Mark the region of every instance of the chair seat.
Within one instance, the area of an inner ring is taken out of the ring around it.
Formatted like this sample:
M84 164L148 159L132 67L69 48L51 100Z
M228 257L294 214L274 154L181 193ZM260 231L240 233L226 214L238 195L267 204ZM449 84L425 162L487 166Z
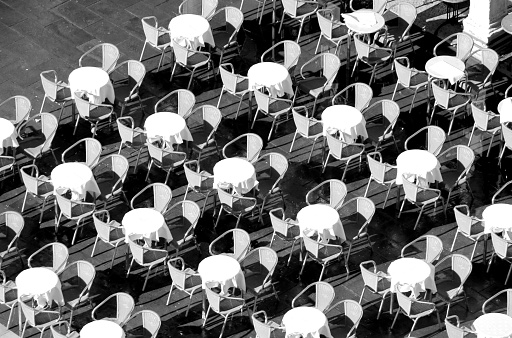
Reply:
M333 28L331 34L331 40L341 40L347 38L348 30L348 28L344 25L340 25L338 26Z
M181 159L177 158L176 155L172 154L168 154L164 156L163 155L162 162L157 161L153 159L157 165L158 166L165 170L168 170L177 167L181 165L185 162L185 158L181 157Z
M80 218L85 217L93 213L95 209L95 205L74 205L71 210L71 215L69 215L73 218Z
M101 195L107 198L112 194L112 190L117 180L107 179L98 179L97 177L97 184L100 191Z
M385 172L384 179L384 183L391 183L395 181L396 180L397 172L397 168L391 168Z
M298 86L301 91L308 93L314 97L318 97L323 91L323 87L325 84L327 80L326 78L322 76L323 77L313 77L298 81ZM331 86L326 86L325 90L329 90Z
M155 251L145 251L143 255L143 261L144 265L149 265L157 263L164 261L167 256L167 252Z
M448 103L448 109L451 108L452 108L469 103L469 99L467 96L461 95L456 95L451 98L450 99Z
M278 237L283 240L288 241L293 241L299 238L300 238L300 230L299 226L293 226L288 228L287 236L284 235L278 232L275 233L277 237Z
M462 293L462 288L460 292L456 292L460 286L460 281L449 280L447 279L448 280L436 281L437 292L437 296L441 298L443 300L447 302L451 299L458 295Z
M214 143L214 135L209 141L208 138L209 134L210 136L210 131L202 130L201 131L195 132L192 134L194 147L195 147L199 149L203 149L207 146L213 143Z
M215 42L216 49L221 49L221 50L228 47L229 40L232 34L232 32L224 31L216 31L213 33L213 37Z
M411 312L410 310L411 317L415 317L421 315L426 315L433 312L435 309L435 304L431 303L425 303L413 302L411 305Z
M466 69L467 75L467 80L471 82L479 84L483 83L486 78L490 73L489 69L482 64L479 63L471 66Z
M323 135L323 127L321 123L315 123L309 126L309 136L306 138L316 138L322 135ZM306 137L305 135L302 136Z
M247 292L251 293L252 294L257 294L267 287L271 285L270 281L264 284L263 286L263 283L266 277L266 274L256 273L251 274L246 271L245 276L246 288Z
M15 163L15 159L11 157L0 157L0 172L7 170L13 167L14 163Z
M387 127L387 125L381 124L369 124L371 125L367 125L366 130L367 128L368 139L373 142L381 141L384 140L383 134Z
M118 228L111 228L110 231L109 236L110 242L117 242L125 239L125 234L123 234L122 230Z
M501 126L500 119L499 117L497 117L489 119L487 126L487 131L491 133L495 133L500 130L501 130Z
M72 94L70 88L64 87L57 91L56 100L55 98L54 102L59 103L64 103L73 99ZM62 84L67 85L66 83L62 83Z
M425 85L429 84L428 83L428 74L424 73L417 73L413 75L412 74L410 81L410 87L417 87Z
M193 68L201 66L207 63L208 61L208 56L204 54L199 53L190 54L187 60L187 66Z
M5 300L5 304L9 306L14 304L17 300L17 289L13 288L7 290L4 295L5 297L4 302ZM14 284L13 281L12 284ZM15 285L12 286L15 287Z
M325 263L337 258L342 254L341 248L337 247L328 246L328 247L321 248L318 253L318 254L317 258L315 258L308 253L309 256L315 260L316 260L322 263Z
M229 206L225 204L222 204L223 207L225 211L232 214L239 215L249 212L251 212L256 206L253 201L244 199L240 200L236 201L238 202L234 202L232 207Z
M380 49L376 49L369 53L368 57L363 57L362 60L367 63L371 65L387 61L391 56L392 54L388 53L390 52L385 50Z
M220 313L224 314L228 312L236 311L242 307L245 303L246 302L242 299L221 299L219 305L219 307Z
M188 227L186 226L178 226L176 227L170 227L170 230L173 237L173 241L177 241L175 242L180 246L187 242L191 241L194 237L194 233L193 231L188 235L185 237L186 231L187 233Z
M41 152L45 139L44 135L40 134L38 135L30 136L19 141L19 148L23 150L26 154L33 158L35 158L39 156Z
M38 326L45 326L52 323L57 322L60 318L60 314L56 312L44 311L40 311L42 312L36 312L35 317L35 325Z
M100 121L106 119L111 116L110 115L110 109L106 107L100 107L90 110L89 115L88 117L80 116L86 120L93 122Z
M130 95L134 85L128 84L125 85L120 85L115 87L115 99L117 102L119 104L123 102L125 103L130 101L134 99L139 95L136 91L133 95Z
M38 190L37 192L40 197L44 197L43 198L53 194L54 190L54 188L51 182L39 181L38 184ZM45 176L44 179L47 179ZM40 178L42 178L41 175Z
M244 78L238 78L235 90L235 94L239 95L247 93L249 90L248 85L249 87L249 84L248 79Z
M446 189L451 189L455 187L457 180L462 172L462 170L444 170L446 171L441 171L441 172L443 179L443 184ZM465 181L465 178L463 178L461 183Z
M259 183L257 187L258 192L258 196L262 198L266 196L271 190L276 179L272 179L263 177L261 178L257 178L257 179ZM277 188L273 191L275 192L279 191L279 187L275 187Z
M477 222L471 226L469 236L474 239L475 238L483 234L484 234L484 227L482 223L483 222Z
M73 308L79 303L79 300L84 301L88 299L88 295L84 295L81 299L80 296L81 292L83 291L83 287L79 287L78 285L73 285L66 282L62 284L62 291L64 299L66 302L65 306Z
M202 286L202 281L200 276L190 275L186 277L185 282L185 291L190 292ZM193 270L189 269L191 273L195 273Z
M291 108L291 104L284 101L277 100L272 102L272 99L271 102L269 106L269 114L273 116L275 118L282 114L290 112Z
M416 203L420 203L421 204L430 202L434 200L439 197L439 194L435 191L428 190L418 191L416 198Z

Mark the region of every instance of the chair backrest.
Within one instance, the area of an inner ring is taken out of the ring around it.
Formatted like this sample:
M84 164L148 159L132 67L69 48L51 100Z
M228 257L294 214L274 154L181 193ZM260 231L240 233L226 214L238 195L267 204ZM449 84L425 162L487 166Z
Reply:
M367 156L368 164L370 169L371 175L377 182L382 183L385 181L385 177L387 165L386 163L382 163L382 156L380 152L371 152L367 154ZM378 160L376 159L378 156Z
M263 142L262 138L258 135L253 133L248 133L246 134L247 140L247 157L246 155L247 160L252 161L257 159L263 147Z
M403 187L406 198L410 201L415 202L417 201L417 197L418 193L424 190L417 182L416 183L417 177L416 175L408 174L403 174Z
M499 62L499 56L497 52L492 49L488 48L483 48L478 51L479 54L480 52L480 57L482 65L487 69L490 75L492 75L495 71Z
M320 53L322 65L322 73L324 77L328 80L325 87L328 88L332 85L336 77L341 64L341 62L337 55L330 53Z
M304 106L296 106L292 108L293 119L296 126L298 132L305 137L309 137L310 125L311 127L312 123L311 119L306 116L303 115L298 112L299 108L306 110L306 115L307 113L307 108Z
M179 9L179 14L193 14L200 15L207 19L214 13L218 5L218 0L185 0L180 4Z
M324 181L310 190L306 195L306 203L311 204L317 203L317 201L327 200L330 206L336 209L342 205L345 198L348 192L346 185L340 180L336 179L331 179Z
M39 194L39 173L38 169L36 165L32 164L33 165L29 165L21 167L20 170L21 176L24 184L27 191L32 194L37 195ZM29 171L34 173L32 176L31 172L29 175Z
M224 89L228 91L229 93L234 94L236 91L238 75L233 72L230 71L225 67L230 64L222 63L219 67L220 74Z
M464 61L470 54L473 48L474 42L473 38L468 34L460 32L459 33L455 33L456 37L456 57Z
M285 40L280 42L283 43L284 47L284 60L283 64L286 69L289 70L293 67L297 65L299 58L301 54L301 48L299 44L298 44L294 41L289 40Z
M85 119L88 119L90 114L91 108L92 103L90 103L89 99L85 99L81 97L87 93L83 91L78 91L74 93L73 94L76 108L78 112L79 116Z
M284 236L288 236L289 222L285 220L284 215L284 210L281 208L276 208L271 210L270 209L269 214L270 218L272 227L274 231L274 232L282 234ZM281 216L277 215L281 212Z
M81 288L82 284L84 287L81 292L77 299L76 299L78 303L84 299L89 296L89 292L94 279L96 273L94 265L87 261L83 260L79 260L71 263L66 266L61 275L61 281L64 282L70 279L77 279L78 283L70 283L75 285L79 284ZM70 302L74 300L72 300L68 299L65 301Z
M374 11L382 15L386 8L387 2L389 0L373 0L373 8L372 6L373 11Z
M408 316L412 315L411 314L411 310L412 306L415 301L416 300L412 298L408 298L410 297L405 295L401 292L401 285L399 282L395 287L396 296L398 301L398 303L403 312Z
M127 320L127 324L131 321L140 316L142 323L142 328L150 334L150 338L155 338L157 335L161 325L161 319L159 315L155 312L151 310L141 310L131 315L131 317ZM148 335L144 334L143 336L145 337Z
M133 143L134 133L134 121L132 117L130 116L127 116L123 117L117 118L117 125L121 140L122 143Z
M409 61L407 57L398 57L394 59L394 63L395 69L397 75L398 81L401 85L407 88L411 87L410 86L410 82L412 75L412 70L409 65Z
M347 337L355 337L355 331L357 328L363 315L363 309L360 304L353 300L348 299L346 300L342 300L336 303L330 307L327 313L330 328L335 328L344 326L348 326L350 330L347 335Z
M256 335L257 338L271 338L271 334L273 329L268 323L267 325L267 316L265 312L266 311L260 310L262 311L255 312L251 315L252 321ZM264 319L264 322L257 318L261 315L263 315Z
M367 261L360 263L360 267L361 273L363 280L365 286L369 287L372 291L377 292L379 288L378 285L380 277L379 276L376 272L375 270L375 266L376 266L374 261ZM370 265L368 264L373 264L374 271L369 270L366 266L366 265Z
M171 225L176 225L178 221L182 223L179 225L185 226L192 229L196 226L199 219L201 213L201 209L197 203L193 201L188 200L184 200L178 202L172 206L164 216L166 222L170 222ZM185 238L182 238L175 238L176 242ZM179 210L178 214L177 212L171 211L175 209ZM177 221L176 218L180 218ZM188 235L185 233L185 237Z
M489 113L490 112L485 111L485 103L483 106L477 102L471 102L471 110L474 121L477 128L483 131L487 131L489 120L494 116Z
M5 211L0 214L0 219L4 218L5 222L5 226L7 227L8 231L6 234L7 239L14 241L19 237L24 227L24 219L21 213L14 211Z
M398 119L400 112L400 107L395 101L387 99L383 99L385 100L381 100L382 108L382 112L384 119L385 124L388 123L392 126L391 127L390 129L391 131L394 127Z
M172 42L174 55L175 55L175 61L179 64L185 67L188 63L188 59L189 55L193 54L193 51L184 46L181 46L177 41L173 40Z
M57 272L64 268L65 267L69 257L69 251L67 247L63 244L62 243L54 242L55 243L51 243L53 255L52 261L52 265L56 272Z
M338 104L349 104L353 102L355 108L361 111L367 107L373 97L373 92L372 88L368 85L364 83L360 82L356 82L348 85L342 90L333 97L332 102L333 105ZM351 91L354 95L350 95ZM351 99L353 96L353 100Z
M356 197L356 200L357 204L356 210L358 214L358 217L363 217L364 219L364 223L363 228L366 228L371 221L375 212L376 208L374 203L371 199L364 197Z
M220 110L216 107L212 105L203 105L194 109L190 115L189 114L189 119L193 119L200 124L200 128L204 134L208 133L208 139L211 139L214 135L219 126L222 119L222 114ZM193 134L195 127L189 127Z
M334 18L332 16L332 10L327 9L325 10L321 10L316 13L322 36L323 35L332 40L333 22Z
M493 232L491 232L491 237L494 250L497 256L501 258L507 258L508 250L508 241L504 238L497 234Z
M110 216L108 210L102 210L94 212L92 216L95 228L99 237L104 241L109 242L110 240L110 230L111 230L108 224L110 220Z
M247 253L249 249L250 245L250 236L245 230L239 229L232 229L225 232L219 236L219 238L227 236L232 235L233 239L233 254L236 260L237 259L244 257Z
M134 89L133 88L132 92L136 89L138 90L146 74L146 70L145 67L142 62L135 60L128 60L124 62L128 63L127 64L127 73L128 77L132 79L135 83Z
M335 296L335 291L332 285L326 282L320 281L314 283L316 292L315 295L315 307L322 312L326 311L332 302Z
M204 175L200 172L198 170L200 169L198 160L190 160L192 161L185 162L183 166L185 174L188 184L189 187L198 187L198 188L202 187L203 183L203 179Z
M399 25L402 19L407 25L403 30L403 36L406 36L417 16L417 11L415 6L409 3L405 2L398 2L391 6L388 10L396 14L399 19Z
M230 30L234 30L232 37L237 32L238 32L241 27L244 20L244 16L243 12L239 9L235 7L231 6L227 6L221 9L225 12L225 17L226 25ZM228 26L229 23L231 27Z
M405 252L406 248L410 247L416 243L425 241L425 256L424 260L429 263L433 262L439 258L443 250L443 244L440 238L436 236L432 235L424 235L419 237L413 241L409 243L402 249L401 256L404 257Z
M171 201L172 197L172 192L171 188L167 185L162 183L154 183L152 184L151 184L153 188L154 204L154 209L164 213L165 210Z
M32 299L27 302L21 300L17 302L20 307L25 318L25 319L30 325L34 327L36 326L36 322L35 318L37 313L36 309L31 306L32 302Z
M58 125L58 119L53 114L49 113L42 113L39 115L41 119L42 132L45 136L44 146L41 150L41 153L48 151L51 147L52 142L55 136ZM37 118L36 114L33 118Z
M73 337L76 333L75 331L69 332L72 330L71 329L68 322L63 320L51 325L50 327L50 331L52 335L53 338L66 338Z
M275 152L269 152L258 158L258 163L265 162L264 166L268 166L268 178L273 179L275 178L274 182L274 186L276 186L286 173L289 165L287 158L283 155L279 153Z
M452 254L451 257L451 263L452 269L458 276L460 280L460 284L463 285L471 273L472 271L472 264L471 260L467 257L461 254ZM454 296L457 294L450 295L449 293L449 296Z
M443 129L437 126L427 126L427 150L435 155L439 154L446 139L446 134Z
M256 89L253 91L256 101L258 109L266 114L270 113L269 112L269 107L271 100L271 99L270 95L263 92L264 88L260 89Z
M184 118L189 115L193 108L196 102L195 95L191 91L184 89L177 89L166 95L155 104L154 109L155 113L164 111L168 111L168 109L163 109L167 107L161 107L165 101L169 100L174 109L178 108L177 109L177 113ZM173 107L176 106L176 108Z
M455 315L450 315L452 316L447 316L445 319L446 333L447 331L448 338L463 338L466 336L467 332L461 327L459 327L459 320L457 316ZM451 321L456 318L456 324L455 324Z
M364 36L360 34L355 34L353 35L354 39L354 43L358 59L368 58L370 53L371 46L368 43L364 42Z
M24 120L27 120L32 109L32 106L30 101L27 97L19 95L14 96L10 97L1 103L0 102L0 106L9 105L13 102L14 106L15 116L14 120L10 120L15 126Z
M88 167L92 167L98 163L102 151L102 147L101 143L97 139L91 138L85 138L78 141L74 144L65 150L65 154L72 149L79 147L81 143L85 144L85 163ZM67 162L63 153L62 158L63 162Z
M147 17L143 17L141 20L144 33L146 42L150 43L153 46L157 46L158 44L159 33L158 26L157 18L154 16L149 16Z
M124 323L130 316L134 308L135 304L135 302L133 298L130 294L123 292L119 292L114 295L116 297L117 309L117 315L116 315L118 322Z
M471 236L471 228L474 222L474 220L469 214L469 207L466 205L458 205L456 206L455 206L453 210L454 210L455 219L457 224L458 230L467 236Z
M186 289L186 285L185 285L187 274L184 270L185 270L185 263L182 257L176 257L171 259L167 261L170 276L174 285L178 287L178 288L182 290ZM177 268L175 265L176 262L180 262L181 266L181 268Z
M44 71L40 73L41 82L46 96L52 100L53 101L55 101L57 97L58 86L57 83L57 74L55 70L47 70L49 71Z
M221 311L220 306L221 299L221 295L217 293L211 289L209 284L207 282L205 290L208 302L211 308L217 313Z
M110 43L100 43L92 48L83 55L80 59L80 64L82 59L86 54L93 53L96 49L101 49L101 67L104 71L108 72L114 68L115 68L117 62L119 58L120 53L118 48L114 45ZM92 59L96 57L91 55Z
M434 79L431 83L432 87L432 91L436 102L438 105L444 109L447 109L449 106L449 102L451 98L453 98L456 94L449 89L445 89L442 85L440 81L441 80Z
M282 0L282 4L284 12L288 14L288 15L292 17L296 17L297 13L297 8L299 7L298 2L298 0Z
M337 159L342 158L343 150L348 144L342 140L335 137L332 134L328 133L325 136L327 140L329 151L334 157L339 158Z

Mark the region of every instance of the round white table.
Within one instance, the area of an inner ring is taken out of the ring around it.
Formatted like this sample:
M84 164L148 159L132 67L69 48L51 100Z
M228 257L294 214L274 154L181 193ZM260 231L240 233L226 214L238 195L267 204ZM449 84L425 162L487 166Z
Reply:
M408 285L403 285L403 287L400 291L404 292L411 291L416 298L421 292L425 292L427 288L431 290L435 293L437 290L435 283L435 269L433 265L417 258L399 258L391 263L388 268L388 273L391 277L391 284L390 291L395 292L395 286L399 283Z
M425 150L415 149L409 150L400 153L396 160L397 170L396 185L402 185L402 175L406 173L409 174L414 174L424 179L429 183L433 183L435 181L442 182L442 178L440 170L440 164L437 158L431 153Z
M484 314L479 317L473 322L473 326L477 333L477 337L482 338L506 338L512 336L512 318L505 314L497 313L487 313L489 314Z
M506 98L502 100L499 102L497 109L500 115L500 123L512 122L512 98Z
M482 219L484 222L484 233L491 233L493 228L496 228L506 230L510 230L512 227L512 205L503 203L498 203L487 206L482 213Z
M6 147L18 147L17 137L17 133L15 128L13 124L8 120L3 118L0 118L0 155L3 154L3 148Z
M183 143L183 140L190 141L194 141L183 117L175 113L167 112L159 112L149 116L146 120L144 124L147 134L147 136L150 140L162 137L164 141L170 144L179 144Z
M51 304L53 300L60 306L64 305L64 300L61 288L61 284L57 274L48 268L40 267L32 268L24 270L16 277L15 282L18 293L18 298L25 296L33 297L37 302L39 307L44 307L48 304Z
M154 209L148 208L136 208L126 213L123 218L121 223L124 228L126 241L128 242L128 237L139 239L144 239L150 246L152 241L158 242L160 238L164 238L168 244L173 238L162 214Z
M62 189L69 189L72 194L72 198L76 200L85 198L87 192L96 198L102 195L91 170L88 166L83 163L77 162L66 163L60 164L53 169L51 173L51 180L55 190Z
M116 323L112 321L104 320L97 320L85 324L80 332L80 338L121 338L125 337L125 333L121 326Z
M213 168L214 182L214 187L221 186L225 184L231 184L238 194L243 194L248 192L257 186L258 182L256 179L256 173L253 164L241 158L227 158L216 163Z
M453 56L437 56L428 60L425 65L425 70L431 77L439 79L444 79L449 81L453 85L464 76L465 65L463 61Z
M206 283L214 282L220 284L223 293L226 293L229 288L235 287L245 292L246 288L244 276L239 263L236 259L225 255L216 255L212 256L208 256L200 262L197 270L201 278L203 290L206 286Z
M369 34L374 33L381 29L385 24L385 19L381 14L377 13L370 9L361 9L348 14L341 14L344 19L346 25L348 29L354 32L362 34Z
M80 67L71 72L68 78L69 84L73 98L76 91L86 91L89 95L89 101L92 103L99 104L104 103L106 98L110 103L114 103L115 97L114 89L107 72L97 67Z
M249 88L251 91L255 90L258 86L265 86L273 97L282 97L285 93L293 96L294 94L292 87L292 82L288 70L281 64L270 62L263 62L252 65L249 69L247 74L249 83Z
M358 136L362 136L365 140L368 136L366 129L366 122L360 111L354 107L347 105L334 105L326 108L323 112L321 117L323 126L323 131L324 135L333 131L339 131L342 133L342 137L345 142L350 143L354 142Z
M188 47L195 50L199 47L204 47L206 42L207 43L214 47L215 43L209 22L206 19L199 15L191 14L182 14L171 19L168 28L170 31L170 39L177 41L180 45Z
M344 231L338 212L328 204L313 204L305 207L300 210L297 215L297 219L300 230L300 236L302 237L305 231L308 236L308 229L312 233L317 232L321 237L323 242L331 239L340 238L343 242L346 238Z
M296 307L287 311L282 320L282 324L285 328L286 332L286 337L295 338L295 337L310 338L319 338L321 334L326 337L332 338L327 319L323 312L313 307Z

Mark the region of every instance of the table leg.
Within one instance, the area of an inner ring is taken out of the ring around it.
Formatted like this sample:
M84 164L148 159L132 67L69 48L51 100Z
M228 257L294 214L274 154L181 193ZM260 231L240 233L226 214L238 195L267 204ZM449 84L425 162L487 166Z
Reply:
M345 86L346 86L351 83L352 83L350 77L350 59L351 47L350 49L351 41L351 37L352 33L350 30L347 35L347 45L346 52L347 50L346 61L346 74Z
M431 106L431 102L430 104L431 99L430 94L431 96L430 92L432 77L430 76L428 76L427 87L427 123L429 123L429 117Z
M485 265L487 262L487 258L486 260L487 254L488 238L488 234L485 234L483 238L484 244L483 261Z
M252 105L253 93L251 89L249 92L249 103L248 118L248 131L250 132L251 123L252 119Z
M397 185L397 189L396 202L396 210L399 210L400 204L400 195L401 185Z
M18 313L19 327L18 325L19 334L21 337L22 329L22 312L21 307L18 303L17 307L18 309ZM21 301L21 299L17 300L20 301Z

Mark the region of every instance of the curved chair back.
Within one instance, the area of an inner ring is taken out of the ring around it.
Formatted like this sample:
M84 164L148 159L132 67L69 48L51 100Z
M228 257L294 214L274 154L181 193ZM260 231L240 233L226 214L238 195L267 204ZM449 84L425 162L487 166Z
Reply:
M271 334L274 328L270 325L266 323L268 322L267 316L264 310L254 312L251 316L254 328L256 335L257 338L271 338ZM264 321L259 320L258 317L263 314L264 320Z
M407 88L409 88L411 79L413 73L412 68L409 67L409 61L407 57L398 57L394 59L394 63L395 69L399 83L403 86ZM401 61L406 59L406 63L404 65Z
M473 48L474 42L473 38L468 34L460 32L456 34L456 57L464 61L470 54Z
M282 4L284 12L288 14L290 16L294 18L297 16L297 8L299 7L298 2L298 0L282 0Z
M209 19L215 12L218 5L218 0L184 0L180 5L178 9L179 14L192 14L199 15L207 19Z
M371 263L375 268L375 262L373 261L367 261L360 263L360 267L361 273L363 279L364 285L370 288L373 292L377 292L379 289L379 280L382 278L374 271L370 271L365 265L369 264Z
M493 232L491 232L491 237L494 250L497 256L503 259L507 258L508 252L508 241L504 238Z
M150 43L150 45L155 46L159 45L159 36L158 23L156 17L152 16L148 16L150 17L143 17L141 20L146 42Z
M20 168L20 173L24 184L27 191L32 194L37 195L39 195L39 173L38 169L36 165L28 165ZM33 175L28 173L29 169L35 173Z
M317 203L316 201L320 201L327 200L330 206L336 209L340 207L343 203L346 196L348 192L346 185L340 180L336 179L330 179L321 183L310 190L306 195L306 201L307 205ZM316 197L316 199L312 198Z
M263 141L259 135L251 133L247 133L247 159L250 160L255 160L258 158L261 151L263 147Z
M402 31L402 38L406 36L413 24L416 19L417 15L417 11L415 6L409 3L405 2L398 2L391 6L388 10L396 14L399 19L404 21L408 25Z
M134 121L132 117L130 116L123 116L125 117L121 117L117 118L117 125L121 140L122 143L133 143L134 135Z
M277 208L269 211L269 214L271 222L272 227L274 231L286 237L288 236L289 222L282 217L279 217L276 213L280 212L284 215L284 210L281 208Z
M329 325L333 331L333 333L336 332L336 328L348 326L350 329L346 336L347 337L355 337L355 332L360 322L363 315L363 309L361 305L357 302L353 300L348 299L346 300L342 300L336 303L330 307L326 315L327 315L329 321ZM335 316L330 316L333 312Z
M361 111L367 107L373 97L373 92L372 88L368 85L364 83L360 82L356 82L351 84L347 86L333 97L332 102L333 105L338 104L347 104L350 102L354 102L354 107L360 111ZM348 99L348 97L351 92L353 92L353 101ZM341 97L343 99L339 102Z
M39 114L41 120L42 132L45 137L44 145L41 150L41 154L49 150L56 133L58 126L58 119L53 114L49 113L43 113ZM33 118L37 118L39 115L35 115Z
M51 100L54 101L57 99L57 92L59 88L58 89L57 80L57 74L55 70L47 70L49 71L44 71L40 73L41 82L46 96Z
M475 102L471 102L471 110L474 121L477 128L482 131L487 131L488 127L489 120L495 115L490 112L484 110L485 108L485 104L483 110L480 106L480 105Z
M318 22L321 32L321 34L325 36L329 39L332 39L333 27L333 19L330 14L333 12L329 9L324 9L326 10L321 10L317 11L316 15L317 15Z
M458 230L467 236L471 236L471 228L473 224L473 219L469 214L469 207L466 205L458 205L456 206L455 206L453 210L454 210L455 219L457 224ZM463 212L462 209L465 209L466 212Z
M101 68L106 72L108 72L114 68L115 68L117 62L119 58L120 53L118 48L114 45L110 43L100 43L89 50L82 55L79 60L79 65L80 67L84 66L83 61L84 57L90 54L95 52L97 49L101 49ZM96 55L90 56L94 59L98 58Z
M381 162L382 158L380 152L371 152L367 154L367 156L368 164L370 169L371 175L377 182L381 183L385 181L385 176L386 172L387 164ZM377 160L374 156L376 157L378 155L379 160Z
M19 95L15 95L6 99L6 100L0 103L0 107L5 105L9 105L12 101L14 104L15 117L14 120L8 120L16 126L21 122L29 119L29 116L32 109L32 106L30 101L27 97Z
M103 241L109 242L110 240L111 229L108 223L110 216L108 210L99 210L101 211L96 211L92 216L95 228L98 235Z
M224 89L230 93L234 95L235 95L238 83L238 81L239 75L233 72L229 71L226 67L227 65L231 65L232 68L231 64L224 63L220 65L219 64L219 68L220 74Z
M467 333L460 325L458 316L454 315L450 315L445 318L445 322L446 330L448 337L449 338L463 338L465 337ZM456 320L456 325L451 322L452 318Z
M155 312L151 310L142 310L133 314L126 322L126 324L133 320L137 317L141 316L142 326L143 330L146 331L150 334L150 338L156 338L161 325L161 319L159 315ZM145 337L148 335L144 334L143 336Z
M297 111L298 106L292 108L293 119L297 129L298 133L299 133L305 137L309 137L310 129L310 128L313 123L313 121L308 117L301 114ZM305 108L307 107L302 107ZM307 114L307 109L306 112Z
M195 95L191 91L184 89L178 89L173 91L166 95L155 104L154 109L155 113L168 110L161 110L167 107L161 107L167 100L171 101L171 106L176 106L178 115L184 117L188 116L191 112L196 102Z

